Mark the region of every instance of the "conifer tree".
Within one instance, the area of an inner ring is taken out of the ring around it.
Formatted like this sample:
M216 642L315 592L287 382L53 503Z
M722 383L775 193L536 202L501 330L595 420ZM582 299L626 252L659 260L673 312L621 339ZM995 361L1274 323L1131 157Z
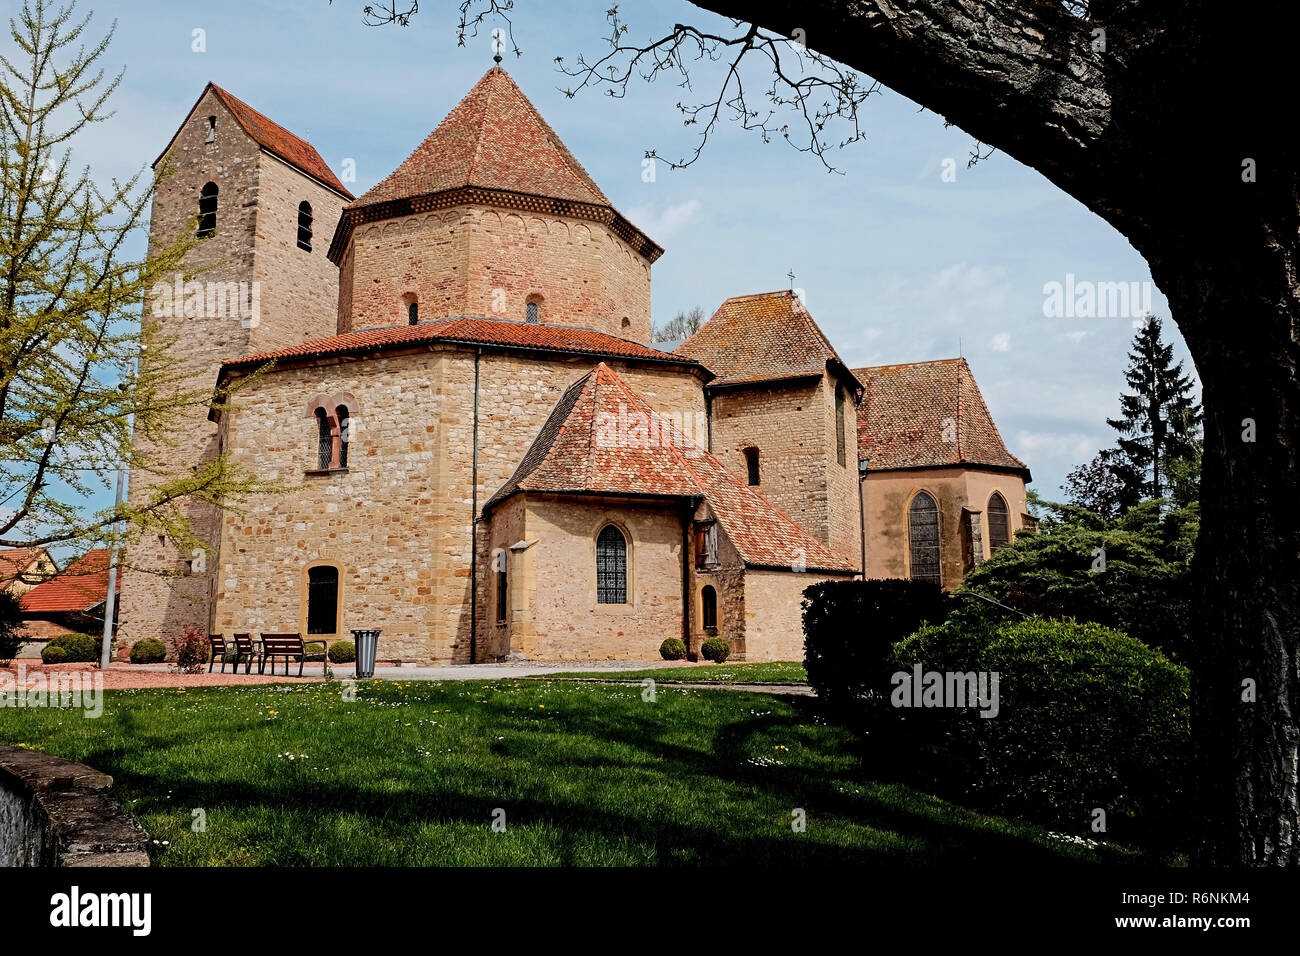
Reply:
M1202 417L1200 406L1194 401L1191 378L1184 373L1181 361L1174 361L1172 345L1163 341L1160 319L1149 314L1134 338L1125 375L1128 390L1120 396L1120 417L1106 420L1119 434L1115 470L1123 484L1122 503L1129 507L1143 498L1163 498L1170 487L1170 468L1173 463L1196 458Z

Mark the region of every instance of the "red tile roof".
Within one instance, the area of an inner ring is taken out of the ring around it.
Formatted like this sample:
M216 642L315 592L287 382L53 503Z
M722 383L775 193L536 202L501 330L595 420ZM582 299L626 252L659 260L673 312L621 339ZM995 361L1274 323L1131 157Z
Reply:
M854 369L855 375L865 384L865 394L858 408L858 434L859 458L868 458L870 471L968 464L1023 470L1028 481L1028 466L1007 450L964 358Z
M692 360L593 330L510 320L469 317L423 322L419 324L359 330L327 338L308 341L281 349L226 360L222 369L261 364L271 361L307 361L345 354L364 354L436 343L458 343L574 354L582 354L674 364L686 367L698 367Z
M776 380L822 374L830 365L851 379L852 375L799 298L790 290L728 298L701 328L675 350L675 354L696 359L718 375L712 384L716 386Z
M221 103L229 110L243 129L263 148L351 200L354 196L341 183L313 146L225 90L210 82L196 102L195 108L210 88ZM170 142L155 164L164 157L171 146Z
M655 496L678 498L700 496L705 497L744 561L748 566L792 569L796 564L811 570L854 572L856 565L831 551L692 440L627 386L617 374L602 363L566 390L512 477L486 502L485 513L518 492Z
M506 72L498 66L489 70L443 121L395 171L352 203L356 207L414 197L469 186L509 191L597 205L611 205L606 196Z
M107 549L91 550L52 578L27 591L21 598L21 607L24 614L86 611L105 601L107 596L109 553Z
M494 66L396 170L346 207L328 254L333 261L339 262L355 224L439 208L429 197L450 196L460 203L496 203L518 208L572 215L603 222L652 263L664 250L617 212L603 192L504 69Z

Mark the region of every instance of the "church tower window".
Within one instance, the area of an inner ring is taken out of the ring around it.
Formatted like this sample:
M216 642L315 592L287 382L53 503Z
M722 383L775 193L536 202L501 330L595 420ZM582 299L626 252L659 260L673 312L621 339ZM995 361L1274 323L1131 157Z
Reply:
M340 468L346 468L348 464L348 456L351 433L351 425L348 407L341 405L336 408L337 419L339 427L339 439L338 460Z
M597 602L601 604L627 604L627 547L625 538L618 528L612 525L607 525L599 533L596 544Z
M298 248L308 252L312 251L312 208L309 202L304 201L299 204L298 211L297 244Z
M908 537L910 557L910 577L914 580L925 580L941 585L939 519L938 508L934 497L925 491L920 491L913 498L909 508L908 525Z
M717 626L717 601L716 590L710 585L706 585L702 590L701 598L702 610L702 625L705 629L716 630Z
M317 421L317 466L320 471L330 469L333 458L333 439L329 420L324 408L317 408L315 414Z
M543 300L540 295L530 295L526 302L525 321L530 324L536 324L541 322Z
M209 238L215 234L217 221L218 195L219 189L214 182L208 182L201 189L199 204L199 218L197 238Z
M749 447L743 450L746 462L748 485L753 486L758 486L760 482L759 450L755 447Z
M836 437L837 459L840 466L846 466L846 439L845 412L845 397L843 387L837 384L835 394Z

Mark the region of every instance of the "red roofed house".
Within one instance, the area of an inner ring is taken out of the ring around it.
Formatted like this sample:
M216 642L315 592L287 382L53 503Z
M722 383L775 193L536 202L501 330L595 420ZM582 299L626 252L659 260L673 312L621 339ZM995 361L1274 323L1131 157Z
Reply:
M0 550L0 589L18 596L30 590L53 575L57 570L57 566L46 549L39 547L33 548L17 548Z
M100 634L103 628L104 605L107 597L109 554L108 549L96 549L88 552L51 577L27 591L20 597L25 632L34 639L44 639L70 632Z
M810 583L860 575L864 550L872 573L924 574L953 587L961 574L888 557L897 543L921 553L909 507L871 464L859 481L864 411L901 401L885 394L873 405L871 370L849 370L798 299L786 291L732 298L675 353L651 346L650 272L663 249L619 212L507 74L495 66L391 175L354 199L309 145L215 85L208 87L156 165L175 172L160 179L153 220L155 245L175 239L198 217L201 242L189 256L237 290L238 310L203 286L160 287L151 314L197 382L240 389L233 407L215 404L183 453L138 442L152 468L180 473L225 453L243 470L294 487L235 514L187 505L207 552L183 554L164 536L138 544L128 563L174 576L125 573L120 634L128 640L177 634L188 625L223 632L293 632L335 641L354 628L381 627L381 656L417 662L469 662L519 655L542 659L654 658L664 638L680 637L694 654L710 635L728 639L735 657L759 661L801 657L800 595ZM964 498L945 484L952 475L997 470L995 431L970 381L961 393L956 454L932 460L893 449L941 508L967 508L984 487L971 478ZM1012 527L1023 508L1023 466L1016 460L1003 487ZM958 520L941 518L934 540L945 555ZM149 494L150 472L132 473L131 499ZM881 441L927 445L924 424L915 438L881 432Z

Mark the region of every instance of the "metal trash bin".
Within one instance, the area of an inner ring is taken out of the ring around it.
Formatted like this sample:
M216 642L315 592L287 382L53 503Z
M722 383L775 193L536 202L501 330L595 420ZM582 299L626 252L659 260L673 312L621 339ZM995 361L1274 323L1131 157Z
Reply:
M377 640L382 629L351 629L354 638L356 653L355 670L358 679L368 679L373 678L377 651Z

